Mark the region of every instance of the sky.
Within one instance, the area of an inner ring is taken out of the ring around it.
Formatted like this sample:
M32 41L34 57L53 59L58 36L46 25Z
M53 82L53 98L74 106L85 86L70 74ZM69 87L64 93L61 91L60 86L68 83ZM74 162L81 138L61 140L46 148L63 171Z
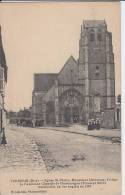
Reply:
M116 92L117 96L120 92L120 9L119 2L113 3L87 3L83 2L75 3L71 2L61 3L48 2L39 3L4 3L0 4L0 24L2 28L2 33L3 45L6 57L7 64L8 68L8 81L6 87L6 99L5 101L6 109L16 111L25 107L31 106L32 102L33 78L34 73L55 73L59 72L62 67L69 57L72 55L78 60L79 47L80 29L83 20L92 19L105 19L109 31L112 32L113 47L115 59Z

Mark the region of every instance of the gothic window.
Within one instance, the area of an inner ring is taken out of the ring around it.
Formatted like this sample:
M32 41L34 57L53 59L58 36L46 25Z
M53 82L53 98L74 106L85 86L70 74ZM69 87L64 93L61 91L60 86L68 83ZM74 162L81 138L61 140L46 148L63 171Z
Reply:
M119 123L120 119L120 111L118 107L117 109L117 120Z
M96 66L95 74L98 75L100 71L99 68L99 66Z
M90 41L94 41L95 39L95 33L93 29L90 31Z
M94 112L100 112L100 108L101 102L100 96L96 96L95 98L94 96Z
M102 34L100 29L99 28L97 35L98 42L99 41L103 40L102 39Z

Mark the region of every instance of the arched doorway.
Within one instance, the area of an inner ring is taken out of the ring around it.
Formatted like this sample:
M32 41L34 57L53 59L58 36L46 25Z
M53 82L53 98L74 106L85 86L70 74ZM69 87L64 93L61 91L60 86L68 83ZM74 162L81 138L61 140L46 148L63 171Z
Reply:
M60 116L61 122L68 123L78 123L80 121L81 117L81 113L83 105L83 96L75 89L70 89L66 91L61 95L59 99L60 105L60 112L61 118Z
M63 115L64 121L64 122L69 123L73 122L74 123L78 123L80 119L80 116L79 107L74 105L73 107L71 106L72 107L68 106L64 106L64 110L63 114L64 116Z
M75 107L74 105L73 109L72 113L73 111L72 115L73 113L73 121L74 123L78 123L80 120L80 116L79 107L77 106Z
M64 107L64 111L63 114L64 116L63 115L64 121L64 122L69 123L71 122L71 108L67 106L68 107Z

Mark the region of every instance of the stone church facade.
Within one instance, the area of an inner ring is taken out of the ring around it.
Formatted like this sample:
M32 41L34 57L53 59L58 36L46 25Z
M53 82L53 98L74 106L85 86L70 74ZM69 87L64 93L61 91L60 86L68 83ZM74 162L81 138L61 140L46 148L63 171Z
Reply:
M115 70L113 49L112 42L112 34L107 30L107 26L105 20L84 20L81 29L79 44L79 57L77 61L75 60L73 56L70 56L59 73L57 74L34 74L34 89L32 95L32 115L34 123L37 121L41 121L45 124L54 124L58 125L68 123L74 123L81 122L85 124L87 123L88 119L100 117L103 127L114 128L115 120Z

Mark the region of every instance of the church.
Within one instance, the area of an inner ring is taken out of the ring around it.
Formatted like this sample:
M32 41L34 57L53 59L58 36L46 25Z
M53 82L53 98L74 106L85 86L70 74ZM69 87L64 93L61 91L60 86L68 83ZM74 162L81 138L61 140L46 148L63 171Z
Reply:
M62 68L59 73L51 74L38 73L34 74L34 88L32 94L32 117L34 124L38 123L43 125L50 124L61 125L74 123L78 123L87 124L88 119L95 118L100 118L102 127L110 128L114 128L115 122L115 70L113 49L112 42L112 33L108 31L106 21L104 20L84 20L81 26L81 30L79 44L79 56L78 60L74 59L71 55Z

